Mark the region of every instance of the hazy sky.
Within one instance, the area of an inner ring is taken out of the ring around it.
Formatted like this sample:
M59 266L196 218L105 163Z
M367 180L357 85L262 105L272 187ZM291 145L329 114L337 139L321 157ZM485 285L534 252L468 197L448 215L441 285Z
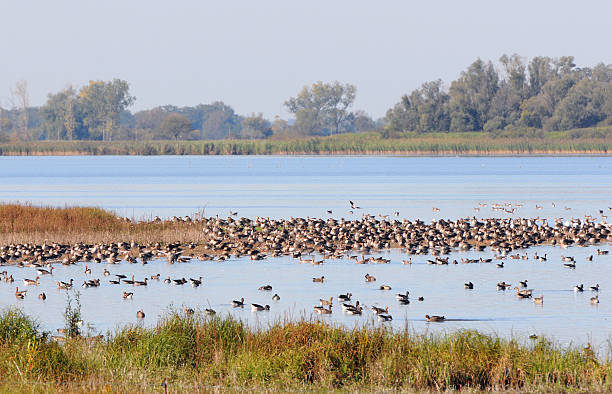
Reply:
M260 112L270 118L277 114L288 117L282 103L305 85L319 80L349 82L358 88L354 109L363 109L378 118L403 95L426 81L441 78L448 83L477 58L496 60L504 53L517 53L526 57L574 55L579 66L590 66L599 62L612 63L610 16L612 12L612 1L494 1L405 1L313 0L187 1L115 0L93 1L22 1L0 0L0 104L8 106L9 91L19 79L28 81L31 105L43 105L49 92L55 92L70 84L81 86L89 80L120 78L128 81L137 99L132 111L165 104L190 105L222 100L241 114Z

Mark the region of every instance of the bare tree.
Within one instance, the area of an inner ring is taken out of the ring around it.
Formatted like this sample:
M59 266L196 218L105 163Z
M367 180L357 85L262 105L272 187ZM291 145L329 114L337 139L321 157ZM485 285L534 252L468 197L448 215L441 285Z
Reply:
M14 107L20 111L20 114L17 127L18 131L21 135L21 139L28 139L28 126L29 120L28 115L29 99L29 95L27 85L27 81L23 80L17 82L14 89L11 90L11 100Z

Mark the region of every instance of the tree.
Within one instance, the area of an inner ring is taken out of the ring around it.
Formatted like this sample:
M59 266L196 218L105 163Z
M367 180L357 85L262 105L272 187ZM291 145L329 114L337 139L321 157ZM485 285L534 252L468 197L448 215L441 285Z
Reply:
M47 101L40 109L40 112L43 124L42 125L47 139L55 138L56 140L65 139L72 140L80 123L80 120L77 113L78 101L75 90L71 86L55 94L49 94ZM83 138L83 135L78 136Z
M176 139L174 140L184 139L193 130L193 126L191 122L185 116L175 113L171 113L163 120L159 128L158 132L160 135L170 139Z
M236 137L238 136L240 129L241 117L234 113L233 108L221 102L215 102L209 105L204 106L202 118L201 138L212 139L218 139Z
M27 81L23 80L17 82L14 89L11 90L11 97L13 102L13 106L19 111L18 126L18 131L20 135L20 139L25 140L29 139L28 131L29 119L28 115L29 99L29 95L27 85Z
M348 110L353 104L356 94L356 86L349 84L342 84L337 81L330 83L325 83L318 81L309 87L305 86L296 97L289 98L284 104L290 112L296 116L296 122L295 127L301 134L308 135L319 134L327 132L331 135L340 131L343 124L349 117L350 113Z
M266 138L273 134L270 121L264 119L262 113L257 114L253 114L243 119L241 125L240 138L251 139Z
M129 84L125 81L119 79L115 79L109 82L99 81L90 81L88 85L82 88L79 93L79 99L82 107L83 115L83 123L89 130L89 134L93 137L101 138L103 140L112 140L112 134L115 128L118 126L120 113L133 104L136 98L129 94Z
M486 63L478 59L470 65L467 70L462 72L459 78L451 84L449 106L450 104L450 129L453 131L475 131L482 130L484 125L487 121L490 107L493 98L497 92L498 88L498 76L493 65L490 61Z

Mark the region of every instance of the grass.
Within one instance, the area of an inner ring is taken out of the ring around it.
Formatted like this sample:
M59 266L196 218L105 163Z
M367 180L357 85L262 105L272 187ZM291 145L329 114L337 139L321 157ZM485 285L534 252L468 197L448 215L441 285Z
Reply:
M172 312L151 329L135 326L127 326L101 340L93 341L81 337L69 338L61 346L47 339L32 320L15 310L9 310L0 315L0 389L10 391L75 391L125 391L160 390L159 385L164 377L168 378L171 392L219 389L239 390L245 387L272 390L352 390L375 391L382 389L423 390L523 390L527 391L610 390L611 362L597 360L590 350L558 348L544 339L528 344L485 335L470 330L440 335L417 335L406 330L397 332L383 327L340 328L317 321L279 322L263 330L254 330L230 317L206 317L197 312L192 317Z
M612 126L555 132L545 132L541 130L525 130L480 132L422 133L406 132L389 139L382 138L380 133L373 132L354 134L344 134L327 137L308 137L279 140L272 139L260 140L159 141L45 141L0 143L0 155L281 155L386 154L419 155L520 155L543 154L607 154L612 151Z

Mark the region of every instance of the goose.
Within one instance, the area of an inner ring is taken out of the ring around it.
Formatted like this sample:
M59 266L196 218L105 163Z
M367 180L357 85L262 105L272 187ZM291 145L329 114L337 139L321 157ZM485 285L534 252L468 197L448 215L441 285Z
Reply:
M498 263L496 264L497 268L504 268L504 262L500 262L502 263Z
M574 269L576 268L576 262L574 261L575 262L568 263L564 263L564 267Z
M400 293L396 294L396 298L401 301L401 300L408 299L409 297L409 291L404 292L406 293Z
M381 285L379 289L382 290L391 290L392 288L388 285Z
M265 291L270 291L272 290L272 286L268 284L269 285L266 285L260 286L258 290Z
M122 297L124 300L127 299L132 299L133 297L133 292L125 292L124 290Z
M593 255L591 255L585 259L588 261L593 261Z
M39 294L38 297L40 299L44 301L47 298L45 293L43 292Z
M259 304L252 303L251 306L251 310L254 311L266 311L270 310L270 306L268 305L263 306Z
M435 315L431 316L429 315L425 315L426 320L429 322L442 322L446 320L445 316L439 316Z
M346 303L343 303L341 306L344 311L354 310L355 309L360 308L360 302L358 301L356 301L355 305L350 304Z
M43 268L38 268L37 271L38 275L52 275L52 273L54 269L54 267L52 267L48 270L42 269Z
M239 300L233 300L232 302L232 306L235 307L244 307L244 298L242 298L238 301Z
M411 258L407 259L409 260L402 260L402 263L406 265L411 265L412 263Z
M19 291L18 287L16 287L15 294L16 298L20 299L24 299L27 292L27 290L25 290Z
M189 278L190 281L192 286L195 287L197 287L201 285L203 281L202 276L200 276L199 279L197 279Z
M182 279L173 279L172 281L174 285L184 285L187 281L186 282L185 278L180 278Z
M338 296L338 300L342 302L345 301L350 301L352 296L352 294L351 293L347 293L345 294L341 294Z
M105 276L109 276L110 274L110 273L105 267L104 270L103 275Z
M326 308L322 306L314 306L314 312L321 314L331 314L332 312L332 305L328 305L327 308Z
M418 297L417 300L420 301L424 301L424 297L422 296L420 297Z
M91 274L91 270L86 264L85 268L84 273L87 275Z
M595 305L599 303L598 295L594 297L591 297L590 299L590 303Z
M353 309L347 309L345 310L347 314L356 315L361 315L362 313L362 308L357 304L355 308Z
M144 281L134 281L134 286L147 286L148 284L148 277L147 279L145 276Z
M390 321L392 320L392 316L387 314L378 314L378 316L377 316L379 321Z
M464 287L466 289L473 289L474 287L473 283L471 281L466 283L465 282Z
M365 281L367 282L371 282L376 281L376 278L368 273L366 273L365 277Z
M128 284L134 285L135 284L134 275L132 275L132 279L131 280L129 279L123 279L123 283Z
M532 296L533 289L525 289L521 290L517 287L514 287L514 290L516 290L517 294L518 297L523 298L528 298Z
M109 283L117 285L120 284L120 280L109 280Z
M155 275L151 275L151 280L158 280L160 279L160 275L159 273Z
M497 285L496 284L498 290L503 290L504 292L507 288L511 287L511 284L504 281L500 282L498 282Z
M171 280L169 275L165 280L164 278L164 283L169 284L171 283Z
M593 286L590 286L590 290L596 292L600 291L599 290L599 284L597 284Z
M73 280L71 277L70 282L66 282L60 281L56 282L57 284L58 289L65 289L67 290L72 289L73 285Z
M39 285L39 277L37 276L35 280L29 279L25 279L24 277L23 281L24 285Z
M209 315L215 315L216 313L216 311L210 308L206 308L205 311L206 314Z
M574 292L582 292L584 291L583 286L583 284L579 284L581 285L575 285L574 288Z
M137 312L136 317L139 319L143 319L145 318L145 314L142 309Z
M280 300L280 296L277 294L276 294L271 298L275 301L279 301Z
M385 308L384 309L379 307L373 306L371 308L374 313L377 314L381 314L388 313L388 306Z
M609 254L609 251L607 250L603 250L597 249L597 254L600 255L605 255Z
M360 207L356 205L353 201L349 200L349 202L351 206L352 209L361 209Z
M536 304L543 304L543 302L544 296L542 295L539 297L535 297L533 298L533 302Z
M331 298L329 300L321 299L320 300L320 304L321 306L325 306L332 305L333 301L333 297L329 297Z
M520 286L524 288L526 288L528 285L528 280L523 280L525 281L519 281Z
M126 275L120 274L115 274L116 277L121 280L122 279L126 279L127 277Z

